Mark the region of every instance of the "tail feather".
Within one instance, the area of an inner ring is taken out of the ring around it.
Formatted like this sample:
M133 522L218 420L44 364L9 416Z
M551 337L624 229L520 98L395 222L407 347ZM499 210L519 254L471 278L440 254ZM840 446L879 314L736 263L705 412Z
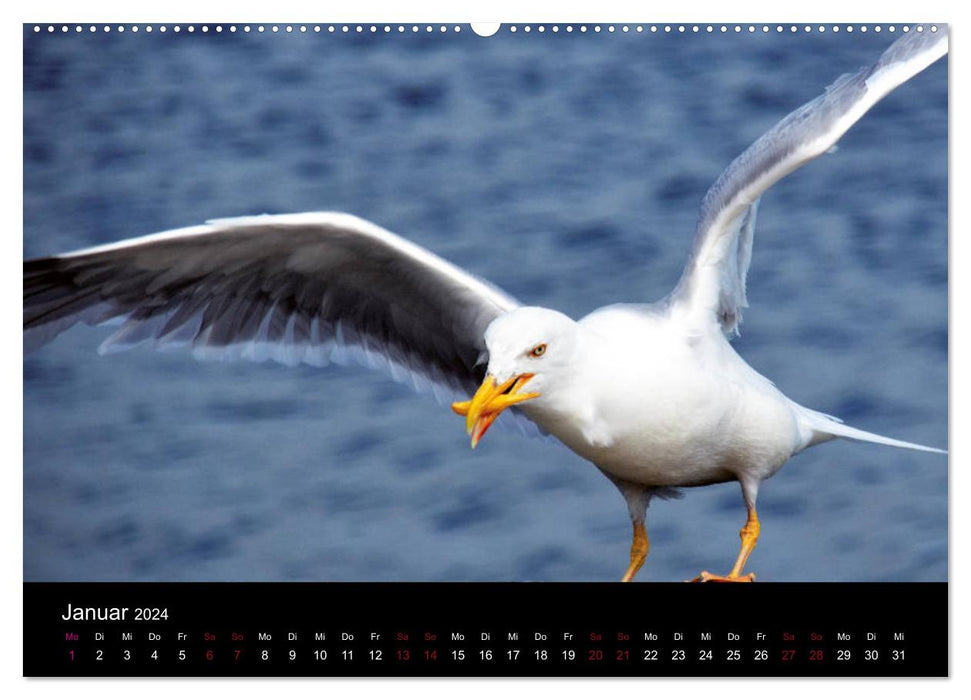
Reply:
M899 448L942 454L948 454L945 450L914 443L898 440L845 425L832 417L800 406L800 422L810 433L806 442L806 447L836 438L842 438L857 441L876 443Z

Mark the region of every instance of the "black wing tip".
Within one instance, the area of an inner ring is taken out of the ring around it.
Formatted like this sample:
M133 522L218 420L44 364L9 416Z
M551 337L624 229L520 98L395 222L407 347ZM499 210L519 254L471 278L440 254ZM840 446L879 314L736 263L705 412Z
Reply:
M25 276L49 271L57 268L62 259L57 256L46 256L32 259L27 259L23 261L23 273Z

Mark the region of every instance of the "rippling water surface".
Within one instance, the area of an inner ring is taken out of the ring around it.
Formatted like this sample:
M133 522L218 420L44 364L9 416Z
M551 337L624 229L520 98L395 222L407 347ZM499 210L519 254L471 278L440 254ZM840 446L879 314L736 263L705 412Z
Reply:
M28 258L239 214L343 210L366 217L493 281L526 303L556 307L575 317L614 301L653 300L673 287L688 252L698 203L723 166L784 114L816 95L840 74L872 62L889 43L887 34L796 35L506 34L483 40L467 31L445 35L40 34L24 31L24 250ZM560 445L494 429L473 454L460 421L446 408L369 369L195 362L189 355L143 349L102 358L96 351L105 329L76 328L24 360L24 575L27 580L611 580L626 567L630 526L621 496L595 469ZM947 69L942 61L885 99L827 155L776 186L763 198L739 352L793 399L867 430L941 447L947 442ZM942 457L840 441L798 455L761 490L762 539L750 562L762 580L946 580L947 573L947 463ZM647 518L653 547L643 580L681 580L703 568L726 571L735 557L744 511L737 484L688 490L683 500L653 503Z

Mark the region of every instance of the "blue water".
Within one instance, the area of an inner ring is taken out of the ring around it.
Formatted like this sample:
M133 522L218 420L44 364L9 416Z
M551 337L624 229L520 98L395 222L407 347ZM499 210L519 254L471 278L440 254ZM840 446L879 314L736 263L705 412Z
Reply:
M555 307L576 318L608 302L653 300L671 289L685 260L700 199L724 166L784 114L816 95L839 75L874 61L891 39L877 34L507 34L481 39L465 29L460 35L87 34L24 34L24 255L39 256L235 215L337 209L366 217L491 280L527 303ZM595 469L560 445L494 429L474 453L452 411L369 369L194 362L189 355L143 349L102 358L96 351L105 329L75 328L24 361L24 578L38 580L612 580L626 567L630 524L620 495ZM750 304L736 348L793 399L864 429L940 447L947 444L947 68L940 62L886 98L843 139L838 150L792 175L763 198L749 283ZM937 456L840 441L798 455L760 491L762 537L750 564L762 580L945 580L947 576L947 461ZM704 569L726 571L735 557L744 511L737 484L687 490L682 501L654 502L647 517L652 549L642 580L682 580Z

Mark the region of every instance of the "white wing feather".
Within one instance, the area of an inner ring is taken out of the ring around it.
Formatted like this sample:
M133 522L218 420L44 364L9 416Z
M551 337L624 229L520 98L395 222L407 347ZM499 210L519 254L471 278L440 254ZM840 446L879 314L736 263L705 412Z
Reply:
M948 49L947 25L937 25L935 32L928 26L916 28L890 46L873 67L840 77L820 96L788 115L731 163L708 191L702 205L691 255L677 286L667 299L671 313L680 316L693 326L707 328L716 323L728 336L736 331L746 302L745 283L750 258L756 204L766 190L789 173L830 150L844 133L884 96L946 54Z

